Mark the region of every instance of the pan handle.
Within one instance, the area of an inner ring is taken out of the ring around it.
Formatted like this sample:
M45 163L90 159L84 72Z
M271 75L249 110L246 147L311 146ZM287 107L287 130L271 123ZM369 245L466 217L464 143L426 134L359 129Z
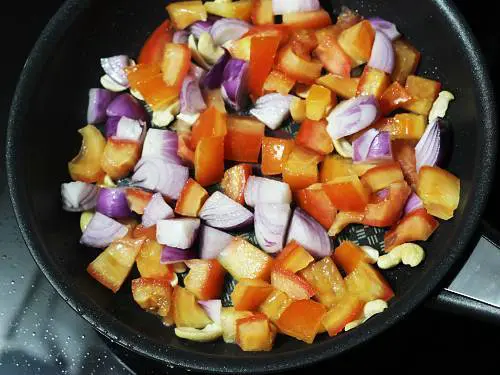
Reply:
M475 318L500 324L500 232L494 229L487 223L483 221L474 238L475 248L455 278L446 282L446 287L427 303L429 307L454 313L463 314Z

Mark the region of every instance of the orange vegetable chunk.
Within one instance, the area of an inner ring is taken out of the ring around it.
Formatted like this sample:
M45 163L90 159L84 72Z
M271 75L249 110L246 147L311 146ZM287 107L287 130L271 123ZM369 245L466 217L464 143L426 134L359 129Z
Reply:
M166 43L164 50L164 55L161 67L165 84L170 87L174 87L180 90L181 86L191 67L191 52L188 46L182 44L170 43Z
M170 265L162 264L160 262L161 255L163 248L156 240L146 239L139 252L136 259L136 263L141 277L146 278L159 279L164 278L169 281L173 280L174 276L173 270Z
M380 98L379 102L380 108L382 115L387 115L397 109L402 107L403 105L411 100L411 96L406 90L399 82L395 81L385 90Z
M128 204L131 210L136 213L141 215L144 213L144 209L147 205L152 197L153 193L137 188L126 188L125 192Z
M320 28L325 27L332 24L332 21L328 12L322 9L321 10L308 12L300 12L288 13L283 15L283 24L284 24L294 29L316 29Z
M441 88L441 83L436 81L412 75L409 75L406 81L405 89L412 98L412 99L403 105L403 108L420 115L428 116L434 102L438 96Z
M287 296L284 292L274 289L264 302L259 306L259 311L263 313L267 316L269 320L276 324L277 321L280 317L283 312L293 301L292 299Z
M249 70L248 83L250 94L254 101L264 94L264 84L271 71L274 64L274 60L280 43L280 38L276 36L254 36L251 40L251 46Z
M191 146L194 150L198 144L203 138L225 136L227 133L227 118L226 114L221 112L212 106L207 109L202 113L197 121L194 125L192 129L191 138Z
M395 64L394 69L392 75L392 80L397 81L402 85L404 85L409 75L414 74L417 68L421 56L420 52L413 47L407 40L399 39L393 42L395 56Z
M330 154L334 148L332 141L326 130L327 123L326 120L315 120L307 119L302 122L296 138L296 143L301 146L322 155Z
M348 177L355 174L352 159L344 158L338 155L329 155L325 157L320 168L320 181L324 183L331 182L337 178L344 177Z
M317 84L324 86L328 88L341 97L345 99L349 99L356 96L356 92L361 78L355 78L338 76L333 74L327 74L329 75L322 76L316 80Z
M275 260L274 268L280 268L296 273L301 270L308 266L314 259L305 249L294 240L289 243L286 246L278 255Z
M375 36L375 32L369 21L365 20L345 30L338 36L338 42L342 48L353 61L355 66L365 63L369 60Z
M184 279L184 284L186 289L195 295L198 299L203 300L217 299L221 296L224 280L225 270L216 259L203 259L201 260L198 259L186 261L186 265L190 268L188 275Z
M176 29L183 29L189 26L197 21L207 21L207 13L203 5L202 1L181 1L179 2L171 3L166 6L167 11L171 20L173 24Z
M306 117L311 120L319 121L325 117L329 108L336 105L336 96L332 95L331 91L324 87L319 85L313 84L309 90L306 100Z
M202 307L198 303L194 294L189 291L185 288L176 285L173 292L173 319L177 327L188 327L200 329L212 323L212 322Z
M345 278L346 287L350 295L355 295L364 302L368 302L377 299L382 299L387 301L394 297L394 293L392 289L381 273L368 263L360 262L353 271L348 274Z
M224 174L224 177L221 183L221 187L224 194L241 204L245 204L244 197L244 193L247 181L249 177L252 173L252 166L249 164L239 164L226 170Z
M309 188L300 190L296 193L295 197L298 205L300 207L320 223L324 228L329 229L333 223L338 210L331 202L321 184L313 184Z
M331 336L335 336L344 329L347 324L357 319L362 314L363 308L363 304L361 300L355 296L347 294L325 314L322 320L322 324L326 329L330 337Z
M290 93L296 82L294 79L288 77L283 73L276 70L272 70L265 80L263 88L266 93L271 92L277 92L282 95L286 95Z
M240 311L248 310L251 311L255 311L268 297L273 291L273 287L268 283L264 281L256 279L248 279L242 278L236 285L231 295L231 299L235 310Z
M220 16L226 18L235 18L240 19L246 21L250 21L252 13L252 2L249 0L242 0L238 1L228 2L215 1L205 2L204 4L205 8L208 13Z
M271 351L276 334L276 329L264 314L256 313L249 317L236 320L236 342L243 351Z
M133 169L140 157L141 145L140 143L132 141L116 139L112 137L108 139L101 159L101 169L114 180L122 178L128 175Z
M321 161L322 157L315 153L307 150L299 146L295 146L289 155L283 166L283 181L289 184L293 192L307 187L317 182L318 182L318 169L317 165Z
M277 325L281 332L288 335L310 344L313 343L315 337L320 327L323 318L326 312L326 308L322 304L309 300L299 300L291 303L283 312L277 322Z
M296 80L298 82L309 84L313 83L316 79L320 77L322 69L322 65L320 61L311 60L310 57L304 57L299 55L293 50L292 45L287 45L279 51L277 59L277 69L284 73L289 77Z
M208 193L199 183L194 180L190 178L185 184L178 200L175 207L175 212L180 215L184 216L193 217L198 217L199 212L204 203L208 197Z
M413 140L418 141L422 136L427 125L427 121L425 116L416 114L406 113L400 113L391 118L382 119L373 126L380 131L386 131L390 132L392 140L400 139L405 140Z
M194 164L195 168L195 178L201 186L208 186L219 182L223 178L224 172L224 137L221 136L217 137L203 138L196 147Z
M158 26L148 38L141 49L138 59L138 64L160 64L163 59L164 52L164 48L166 44L172 41L173 35L173 31L169 20L167 19Z
M106 144L106 140L100 131L93 125L88 125L78 130L82 137L82 143L79 153L68 164L68 168L72 179L76 181L81 181L89 183L97 182L104 178L105 173L101 167L101 159L105 149Z
M134 301L143 309L149 312L154 313L162 317L168 317L172 315L172 288L167 279L158 278L160 279L142 277L137 279L132 280L132 293Z
M361 181L367 186L374 192L381 190L388 187L391 184L395 182L400 182L404 181L404 177L401 169L399 163L390 163L377 166L369 170L361 176Z
M340 266L347 273L351 273L357 266L360 262L371 263L370 257L357 245L350 241L344 241L335 249L333 257L336 264Z
M227 128L228 130L225 141L225 159L243 162L256 163L258 161L265 130L265 125L253 117L235 116L228 116Z
M369 194L357 176L348 176L335 179L331 182L324 184L323 188L335 207L342 211L363 211L367 204L369 199Z
M366 66L360 79L356 94L357 96L362 95L372 95L376 97L376 98L380 98L389 86L391 84L391 80L389 75L383 71L373 68Z
M261 168L263 175L276 175L282 173L283 166L283 162L287 159L289 154L292 150L294 146L294 141L290 139L285 139L269 137L264 137L262 141L262 163Z
M309 299L311 297L315 294L314 288L306 281L301 277L288 270L279 267L274 269L271 273L271 284L277 289L287 294L291 298L297 300Z
M251 20L254 25L259 25L274 24L274 17L272 7L272 0L252 0L252 9Z

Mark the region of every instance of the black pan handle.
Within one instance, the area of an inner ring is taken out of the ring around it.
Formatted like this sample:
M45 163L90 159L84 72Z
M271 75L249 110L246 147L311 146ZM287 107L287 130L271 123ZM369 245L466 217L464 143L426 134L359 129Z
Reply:
M483 221L478 230L474 239L471 243L475 248L454 279L446 281L446 287L427 303L431 308L448 311L469 316L494 323L500 324L500 232L492 228L487 222Z

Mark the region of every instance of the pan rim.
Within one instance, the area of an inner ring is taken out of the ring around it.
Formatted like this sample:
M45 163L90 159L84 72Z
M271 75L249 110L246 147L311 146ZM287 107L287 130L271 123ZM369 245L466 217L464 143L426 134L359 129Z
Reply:
M464 210L468 215L462 218L461 233L455 240L453 255L440 264L426 282L426 288L414 291L391 307L391 314L386 315L384 320L374 320L355 330L343 334L342 348L340 349L330 340L306 347L299 352L305 355L296 355L297 351L286 353L275 353L268 357L243 358L202 354L194 355L186 346L186 350L173 348L162 352L148 340L143 337L133 337L133 331L104 311L94 315L81 314L92 305L87 301L82 301L74 296L78 294L68 289L57 276L57 272L47 267L39 251L39 241L30 229L22 194L16 182L17 169L15 144L19 133L16 124L23 121L25 104L36 88L36 74L45 65L48 55L45 51L53 49L64 33L72 24L74 19L91 4L91 0L68 0L63 4L44 29L34 46L26 62L17 85L9 116L6 146L6 166L9 191L17 222L25 242L33 258L51 284L65 301L96 330L112 341L139 354L168 364L205 372L232 373L264 373L282 371L306 366L335 356L369 340L393 326L422 303L437 288L461 255L463 255L484 210L492 186L496 158L497 130L496 108L494 95L487 68L477 42L468 25L451 0L433 0L436 5L446 16L452 27L458 32L458 36L465 47L467 58L472 64L472 69L478 71L475 89L479 96L477 100L479 116L482 120L484 133L482 151L477 153L475 163L482 166L476 172L474 189L476 197L474 201L470 200ZM112 332L128 329L128 337L119 339Z

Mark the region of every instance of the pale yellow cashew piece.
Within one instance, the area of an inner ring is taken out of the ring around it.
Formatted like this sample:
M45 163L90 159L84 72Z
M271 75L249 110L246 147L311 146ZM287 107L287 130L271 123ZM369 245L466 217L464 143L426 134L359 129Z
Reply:
M164 109L165 110L154 111L152 115L152 122L155 126L160 127L166 127L174 120L176 115L180 112L180 103L178 100L173 103Z
M367 254L370 259L370 263L373 264L377 263L379 256L379 251L370 246L360 246L361 249Z
M197 48L199 53L207 63L213 65L224 55L225 51L222 47L215 45L213 40L211 36L208 32L203 32L199 37Z
M337 140L333 140L334 147L338 154L339 154L343 157L352 159L353 155L353 149L351 144L344 138L341 138Z
M207 70L208 70L212 67L205 60L201 55L198 50L198 47L196 43L195 37L191 34L188 38L188 47L190 48L192 55L193 60L196 62L203 68Z
M454 95L448 91L441 91L438 96L438 97L434 102L428 118L429 122L430 123L439 117L444 118L449 107L449 103L455 99Z
M100 82L103 87L108 90L114 92L121 92L127 90L127 86L120 85L120 84L116 82L110 77L106 74L100 78Z
M189 327L179 327L175 328L175 333L178 337L193 341L200 342L208 342L216 340L222 336L222 330L220 325L214 323L208 325L202 329L197 329Z

